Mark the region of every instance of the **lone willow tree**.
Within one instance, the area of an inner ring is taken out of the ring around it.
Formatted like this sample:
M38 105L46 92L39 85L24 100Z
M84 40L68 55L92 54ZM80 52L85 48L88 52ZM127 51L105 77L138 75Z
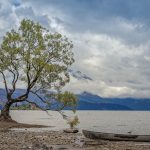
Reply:
M74 62L72 50L73 46L72 42L68 40L68 38L58 33L51 33L46 29L39 24L34 22L30 20L25 19L21 21L20 27L16 30L12 30L9 32L7 32L2 41L0 48L0 73L2 77L3 81L5 87L7 100L1 112L0 120L11 120L11 117L9 113L10 108L14 103L23 102L33 103L37 106L39 106L37 101L30 100L29 94L33 94L43 103L49 106L50 109L61 110L67 106L69 106L72 108L76 106L76 97L72 93L68 92L61 93L61 90L69 80L69 74L68 69L72 64ZM17 88L18 84L21 84L25 86L25 89L23 94L17 97L13 96ZM53 104L56 107L52 107Z

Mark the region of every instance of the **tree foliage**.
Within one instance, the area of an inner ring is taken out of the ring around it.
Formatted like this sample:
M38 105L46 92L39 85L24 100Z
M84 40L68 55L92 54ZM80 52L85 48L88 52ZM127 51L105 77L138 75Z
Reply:
M69 82L69 76L68 69L74 61L73 54L72 50L73 46L72 42L65 36L64 36L59 33L51 33L45 28L38 23L36 23L30 20L25 19L21 21L20 27L16 30L12 29L11 31L6 33L1 44L0 49L0 72L3 78L4 83L7 95L8 102L12 103L25 101L30 102L29 97L29 93L32 93L44 103L52 104L50 102L55 100L61 104L59 108L63 108L67 105L71 106L71 105L75 106L76 102L76 99L72 93L66 92L64 94L60 93L62 88L65 84ZM25 84L26 92L22 95L16 98L13 98L13 95L17 87L18 82ZM11 75L11 81L12 82L8 81L7 74ZM55 92L49 92L53 90Z

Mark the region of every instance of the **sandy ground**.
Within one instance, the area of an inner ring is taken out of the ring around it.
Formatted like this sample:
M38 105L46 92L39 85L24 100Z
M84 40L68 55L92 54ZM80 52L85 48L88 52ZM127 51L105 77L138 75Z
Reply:
M36 125L32 125L20 124L13 122L0 122L0 150L62 150L66 149L71 150L82 150L80 149L87 150L150 150L150 143L132 142L117 142L107 141L93 140L87 139L80 133L72 134L74 133L65 133L62 131L48 131L40 132L40 127L44 127L42 126ZM29 129L28 128L39 128L39 132L34 132L28 131ZM10 128L27 128L19 131L11 131Z
M2 132L6 130L6 131L12 128L40 128L45 127L47 126L37 125L32 125L26 124L18 123L14 121L10 121L4 122L6 121L0 121L0 132Z

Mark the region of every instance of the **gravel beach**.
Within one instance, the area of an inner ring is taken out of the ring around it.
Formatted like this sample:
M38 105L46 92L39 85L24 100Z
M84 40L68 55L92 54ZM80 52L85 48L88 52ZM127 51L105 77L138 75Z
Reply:
M81 149L86 150L150 150L150 143L142 142L144 143L138 142L115 142L109 141L91 140L86 138L81 134L83 133L75 133L77 134L71 133L65 133L62 131L47 131L41 132L40 127L44 127L42 126L30 125L5 122L0 122L0 150L64 150L62 149L79 150ZM28 129L33 127L39 129L39 131L35 132L32 132ZM22 130L14 131L15 130L10 130L10 128L23 128Z

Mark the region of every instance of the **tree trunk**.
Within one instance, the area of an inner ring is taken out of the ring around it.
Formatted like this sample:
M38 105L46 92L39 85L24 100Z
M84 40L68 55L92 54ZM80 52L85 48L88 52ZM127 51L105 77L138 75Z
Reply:
M12 121L10 114L10 110L9 112L11 106L13 103L9 101L7 101L3 109L1 110L0 121Z

